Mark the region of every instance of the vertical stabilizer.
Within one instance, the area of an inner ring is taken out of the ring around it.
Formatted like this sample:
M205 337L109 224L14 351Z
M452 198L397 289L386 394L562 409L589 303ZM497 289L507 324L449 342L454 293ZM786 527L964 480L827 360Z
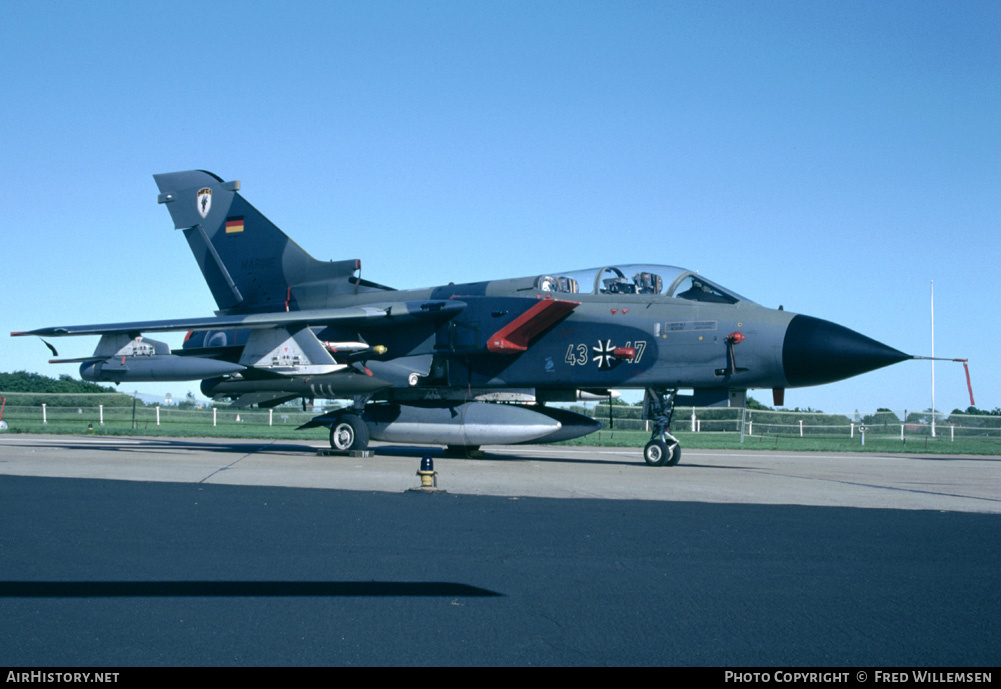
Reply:
M188 243L222 313L242 313L324 308L329 297L356 291L358 281L353 277L360 267L358 260L324 262L315 260L239 194L240 182L225 182L214 174L204 171L188 171L153 175L161 193L157 201L166 205L176 228L184 231Z

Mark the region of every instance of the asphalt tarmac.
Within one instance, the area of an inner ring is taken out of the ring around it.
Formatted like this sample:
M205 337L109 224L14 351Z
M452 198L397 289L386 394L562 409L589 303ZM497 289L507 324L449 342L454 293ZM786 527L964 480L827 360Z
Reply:
M318 457L309 443L7 435L0 442L0 666L259 665L431 665L992 666L1001 655L1001 577L998 566L1001 458L687 451L676 468L649 468L635 450L542 447L488 448L484 460L448 459L433 451L443 494L410 493L422 448L381 447L373 458Z

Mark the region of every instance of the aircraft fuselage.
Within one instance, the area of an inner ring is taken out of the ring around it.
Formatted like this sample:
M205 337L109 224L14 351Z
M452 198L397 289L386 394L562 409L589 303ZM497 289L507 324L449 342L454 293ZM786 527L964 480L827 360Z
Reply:
M584 435L600 426L591 418L544 404L610 395L612 389L644 389L644 418L651 422L653 436L643 453L650 465L676 464L681 451L668 429L679 389L693 389L689 404L741 404L749 388L773 388L778 405L784 389L832 382L910 358L901 352L834 323L761 306L688 269L660 265L619 265L510 279L399 290L361 279L359 260L316 261L239 194L240 184L200 170L154 175L175 229L182 232L219 308L215 316L43 328L14 335L101 336L93 356L52 362L80 364L81 377L94 381L202 380L202 392L216 399L231 399L236 406L274 406L299 398L350 399L351 406L316 418L305 426L329 426L332 446L344 450L364 449L370 437L468 446L504 442L551 442ZM182 349L175 351L145 334L189 330ZM496 402L536 402L530 409Z

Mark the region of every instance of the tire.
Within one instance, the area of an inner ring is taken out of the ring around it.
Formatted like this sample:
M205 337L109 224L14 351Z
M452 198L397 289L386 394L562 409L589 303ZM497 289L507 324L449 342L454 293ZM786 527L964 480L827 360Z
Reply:
M680 461L681 451L680 444L677 443L670 445L659 439L653 439L645 447L643 453L644 459L649 466L674 466Z
M332 449L340 451L353 451L366 449L369 441L369 431L367 426L361 418L353 414L346 414L338 418L330 428L330 444Z

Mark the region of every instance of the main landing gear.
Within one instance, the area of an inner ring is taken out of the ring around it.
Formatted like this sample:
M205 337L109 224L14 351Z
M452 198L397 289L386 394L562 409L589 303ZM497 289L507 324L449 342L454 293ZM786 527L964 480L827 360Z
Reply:
M369 439L369 428L360 417L354 414L343 414L335 423L330 426L330 444L332 449L342 451L358 451L367 449Z
M668 432L674 409L674 401L677 393L677 389L647 388L645 392L643 406L643 419L651 421L653 426L652 439L645 445L643 453L644 459L649 466L675 466L681 459L681 449L678 440Z

